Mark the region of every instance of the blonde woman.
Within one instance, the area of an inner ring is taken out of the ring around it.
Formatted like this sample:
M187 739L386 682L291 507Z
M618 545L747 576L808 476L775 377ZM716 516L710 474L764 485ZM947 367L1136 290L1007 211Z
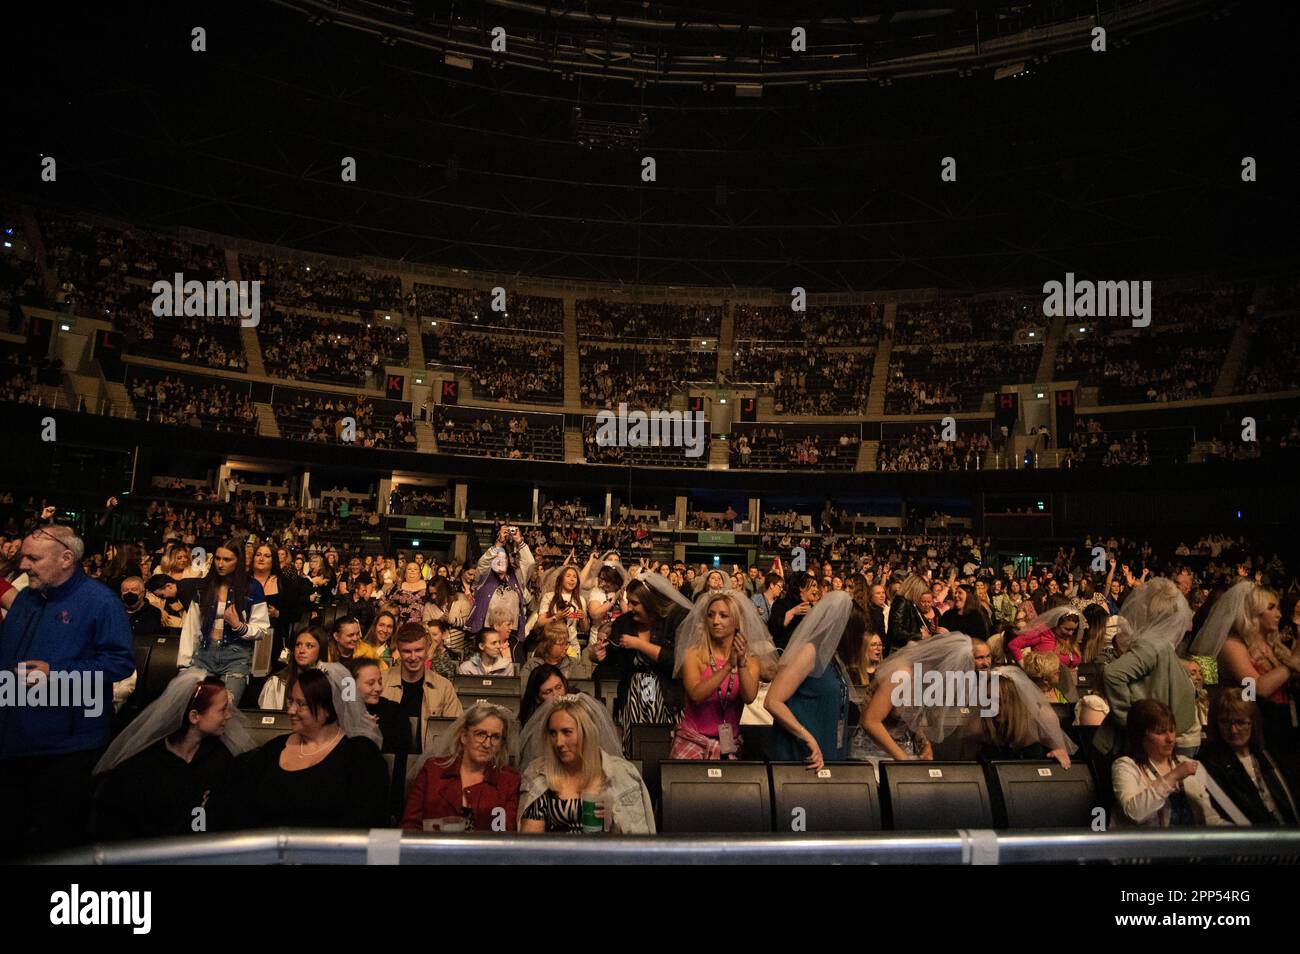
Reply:
M682 679L686 696L684 711L676 730L670 758L712 760L738 758L741 744L740 721L743 709L757 698L760 679L759 655L751 651L746 631L762 643L755 648L764 653L775 652L753 605L736 590L728 590L701 598L701 607L693 610L679 632L675 675Z
M1222 685L1242 685L1247 678L1253 681L1268 747L1286 762L1300 748L1292 714L1295 703L1294 678L1300 671L1300 657L1280 639L1281 610L1279 598L1273 590L1243 579L1219 597L1192 644L1191 655L1217 658Z
M592 708L599 704L585 695L566 695L554 700L530 720L530 726L538 737L529 744L529 750L542 752L524 768L521 783L519 829L522 833L578 833L584 831L582 805L585 796L594 796L597 803L597 817L607 829L624 834L655 834L654 815L648 792L636 768L619 755L620 743L610 724L602 723Z
M411 783L403 815L402 828L421 832L425 820L459 816L465 818L467 829L477 831L516 831L517 823L520 777L508 764L517 732L514 718L507 708L488 703L478 703L463 714L442 737L446 740L416 773Z
M1068 701L1058 688L1061 674L1060 658L1053 652L1028 652L1023 654L1021 661L1021 667L1048 701L1054 703L1064 703Z

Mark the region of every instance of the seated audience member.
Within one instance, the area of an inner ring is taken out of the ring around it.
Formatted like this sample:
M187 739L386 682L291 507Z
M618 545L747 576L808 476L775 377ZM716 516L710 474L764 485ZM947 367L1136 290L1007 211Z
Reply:
M1203 684L1202 672L1199 663L1192 659L1185 659L1181 662L1191 681L1195 690L1196 705L1199 723L1203 730L1208 725L1209 717L1209 699L1208 694Z
M450 650L447 644L449 625L445 620L435 620L425 624L430 642L428 668L449 680L457 674L462 660L458 654Z
M1241 688L1231 687L1222 690L1213 697L1208 726L1208 740L1198 753L1198 759L1229 800L1254 826L1295 826L1300 815L1295 798L1280 767L1265 745L1262 721L1257 703L1243 699Z
M509 653L508 636L503 636L502 629L512 632L516 625L514 620L496 617L497 626L490 626L479 633L477 639L477 651L469 656L459 667L459 673L463 675L498 676L513 676L515 672L514 665ZM489 615L490 625L494 617Z
M467 831L516 831L521 775L508 765L516 731L513 717L507 708L481 702L472 707L447 732L440 750L427 760L415 776L408 793L402 824L405 830L421 831L426 820L454 817L465 818Z
M377 658L376 651L362 641L362 633L359 621L352 616L342 616L335 621L329 646L328 661L345 664L356 655L366 658Z
M560 669L567 679L580 679L591 678L592 666L585 654L573 652L574 644L568 622L562 619L553 619L542 628L542 635L534 652L522 666L519 673L521 679L527 679L533 670L542 665L549 665Z
M1214 808L1200 773L1198 762L1175 755L1176 726L1172 711L1162 702L1148 698L1134 702L1127 715L1127 754L1116 760L1111 771L1116 804L1115 821L1120 825L1164 828L1201 825L1219 826L1227 823Z
M377 612L360 645L366 648L357 654L365 658L374 658L380 663L381 671L386 671L392 662L391 638L398 626L396 614L389 610L385 609Z
M986 643L990 651L992 664L996 666L1006 665L1007 661L1005 651L1005 636L1000 633L989 637Z
M349 672L355 681L357 698L365 705L368 718L379 727L382 739L381 750L386 753L409 753L411 741L411 729L409 721L402 711L400 703L383 697L383 671L376 660L354 658L348 665Z
M290 693L289 711L293 732L273 739L243 758L237 767L230 807L237 828L292 827L357 828L381 827L387 824L388 771L380 752L381 735L359 699L347 701L343 693L348 670L336 664L325 664L322 668L304 670Z
M621 757L621 743L610 722L602 722L594 711L600 704L582 694L559 697L533 716L533 732L538 736L525 751L541 751L523 770L519 806L520 832L580 833L584 830L582 805L584 798L591 797L597 802L596 817L611 831L626 834L655 834L654 816L649 794L636 768Z
M1053 652L1025 652L1021 658L1021 668L1034 682L1040 693L1052 703L1064 703L1069 702L1059 688L1061 666L1059 659Z
M399 662L383 673L383 697L400 704L403 716L407 720L418 718L418 735L412 740L411 751L423 751L430 718L456 718L464 713L451 681L428 668L429 637L425 627L418 623L408 623L401 626L394 637Z
M530 671L522 693L519 720L521 724L526 726L534 714L548 702L558 697L571 694L569 683L561 668L543 662Z
M154 636L161 632L163 627L161 611L146 600L144 582L140 576L129 576L122 581L120 587L121 598L126 610L133 637Z
M97 838L112 840L189 835L194 829L195 809L207 809L208 798L228 785L234 757L255 749L249 731L236 711L224 681L199 669L189 669L174 678L158 699L150 705L113 741L94 770L103 779L96 797L93 828Z
M755 606L744 597L743 591L724 591L701 599L679 629L674 670L684 684L686 699L683 715L676 729L670 759L738 759L742 742L740 721L743 710L757 698L760 680L760 655L771 656L776 650ZM751 651L750 637L755 641Z
M328 641L324 627L312 627L301 631L295 636L289 665L268 679L261 690L258 702L260 710L285 711L290 692L302 671L318 666Z

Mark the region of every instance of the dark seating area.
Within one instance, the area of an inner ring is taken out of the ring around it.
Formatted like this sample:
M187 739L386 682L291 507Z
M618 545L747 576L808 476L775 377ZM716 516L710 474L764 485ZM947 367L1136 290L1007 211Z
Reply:
M860 429L858 425L810 424L745 424L733 423L729 444L730 467L738 469L771 470L849 471L856 468L860 443Z
M599 428L595 417L588 416L583 418L583 435L585 459L589 463L695 468L704 468L708 466L711 439L708 420L702 421L702 432L692 431L692 436L700 437L699 452L695 455L695 449L684 446L666 446L656 443L646 446L621 446L613 444L603 446L598 440ZM675 413L685 420L689 417L689 412L681 411ZM681 434L685 435L684 425Z
M519 413L439 405L434 410L434 428L440 452L523 460L562 460L564 456L563 418L557 415Z
M475 399L508 402L552 404L562 403L564 395L564 342L560 336L522 335L513 332L479 333L464 326L443 324L422 334L426 364L430 367L451 367L461 369L471 379Z
M907 414L943 411L979 411L985 394L1004 384L1027 383L1034 379L1042 354L1042 343L1022 344L1007 343L992 347L968 344L922 347L916 346L895 346L891 354L885 406L886 414Z
M1090 418L1076 422L1076 430L1069 437L1069 448L1060 465L1087 469L1119 466L1149 466L1153 464L1185 464L1195 440L1195 429L1190 426L1173 426L1161 428L1125 427L1121 421L1110 423L1104 418Z
M884 309L877 303L850 305L811 305L803 312L793 311L789 305L759 306L737 303L733 311L736 342L755 341L790 343L811 346L841 345L846 346L873 346L882 334Z
M374 312L392 312L402 307L401 282L399 276L368 269L340 269L319 260L294 260L241 254L239 259L242 279L263 281L262 295L263 301L271 300L283 308L297 307L366 319L373 317Z
M138 417L160 423L183 425L221 431L255 434L257 430L256 412L252 402L250 385L214 378L206 378L133 365L128 372L126 384Z
M304 379L358 387L382 380L385 364L406 365L409 361L408 335L397 316L352 321L302 313L292 313L264 305L262 319L257 331L261 344L263 362L268 374L279 377Z
M732 381L763 385L773 395L773 411L778 414L817 415L859 414L864 412L870 389L874 350L828 350L764 343L739 345L730 376Z
M505 295L503 311L492 308L495 298L490 290L464 289L416 282L414 286L415 304L423 325L452 323L463 326L462 331L497 328L543 333L561 333L563 329L563 300L558 298L517 293L504 286Z
M722 307L709 304L637 303L615 302L601 299L578 299L574 305L580 339L624 340L635 339L697 339L715 344L721 328Z
M347 446L415 450L417 442L409 403L371 398L361 395L325 394L321 392L295 389L276 386L272 404L281 435L290 439L341 444ZM355 425L355 441L344 440L344 421L351 417Z
M903 425L886 425L877 452L877 471L939 471L978 470L983 468L991 444L988 423L973 427L965 421L955 429L954 440L943 440L943 429L935 424L907 427Z
M669 409L672 396L683 388L684 382L699 381L714 382L717 372L717 355L715 350L692 351L679 349L581 344L579 350L582 405L617 411L619 403L627 403L630 409Z

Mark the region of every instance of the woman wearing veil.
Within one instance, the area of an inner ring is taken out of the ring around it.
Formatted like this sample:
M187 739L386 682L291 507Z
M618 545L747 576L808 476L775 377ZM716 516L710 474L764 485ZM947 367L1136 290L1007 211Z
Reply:
M738 759L742 741L740 723L743 710L758 697L760 678L760 658L775 653L775 648L754 604L744 597L743 590L729 588L700 596L693 609L678 629L673 675L683 681L686 697L684 712L676 730L670 759Z
M991 670L996 677L997 711L988 717L972 721L979 756L984 760L1053 758L1067 769L1071 766L1071 756L1077 752L1077 745L1065 734L1059 719L1050 702L1027 673L1016 666L1002 666Z
M509 766L518 743L518 727L509 709L483 701L470 707L441 737L437 748L415 773L407 795L401 826L409 831L422 831L424 821L449 817L464 818L467 831L516 831L521 775Z
M182 671L153 702L114 740L95 767L94 774L103 778L96 797L94 824L96 838L111 839L162 837L192 833L197 807L206 810L209 797L227 786L234 757L256 748L242 716L234 709L232 697L221 679L197 668Z
M946 633L910 643L886 658L877 669L873 685L877 687L861 714L861 728L868 737L867 751L883 750L885 758L901 760L927 757L930 746L923 745L908 751L899 745L898 738L906 736L927 743L938 744L957 732L971 731L980 716L978 693L980 674L976 672L971 638L962 633ZM937 704L925 704L924 686L932 674L955 673L970 673L963 681L976 687L977 699L941 698ZM989 696L996 684L989 682Z
M626 593L629 611L620 615L612 625L607 642L594 641L590 651L592 659L599 664L594 675L599 679L617 679L618 685L614 712L622 728L625 752L633 724L676 725L681 709L681 690L673 679L675 638L678 627L692 606L659 573L650 573L628 583Z
M1280 638L1281 610L1276 592L1243 578L1218 598L1191 645L1191 655L1217 659L1222 686L1241 686L1246 678L1254 681L1256 699L1263 719L1265 740L1270 749L1288 763L1297 750L1296 694L1293 690L1293 678L1300 673L1300 658Z
M1061 678L1061 688L1068 701L1077 701L1074 674L1082 661L1081 643L1087 631L1086 619L1073 607L1068 604L1050 609L1039 615L1027 629L1005 644L1018 663L1025 651L1054 653L1060 658Z
M777 727L773 735L771 751L773 761L805 762L810 770L820 770L827 761L844 761L848 751L847 723L850 697L849 668L859 660L868 618L843 591L824 595L798 627L781 658L777 674L766 694L765 705Z
M231 803L236 828L251 828L282 826L348 828L382 827L389 824L387 805L388 772L380 750L382 739L378 725L368 717L364 704L354 693L343 693L350 673L338 663L324 663L320 668L303 670L291 692L288 709L294 732L274 738L239 761Z
M1110 713L1094 737L1093 746L1099 753L1119 756L1127 743L1127 723L1130 709L1141 699L1154 699L1164 704L1172 713L1177 733L1177 751L1186 757L1194 754L1201 741L1201 726L1197 708L1195 687L1177 655L1176 648L1192 624L1193 613L1174 581L1158 576L1139 585L1123 600L1121 615L1132 632L1132 641L1125 649L1126 634L1118 634L1114 642L1116 658L1104 668L1102 677Z
M554 698L536 713L525 729L523 755L532 756L523 769L519 805L519 830L524 833L579 833L583 831L582 803L586 795L596 795L597 815L609 830L625 834L655 834L654 814L649 794L636 768L621 756L621 740L599 703L582 693Z

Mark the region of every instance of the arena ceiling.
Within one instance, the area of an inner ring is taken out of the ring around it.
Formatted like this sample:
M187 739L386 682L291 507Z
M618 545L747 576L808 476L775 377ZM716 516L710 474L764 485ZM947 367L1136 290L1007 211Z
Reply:
M166 2L94 10L48 3L13 25L2 190L17 199L78 207L163 227L185 225L335 254L369 255L511 272L591 279L836 290L923 287L966 290L1040 284L1067 271L1120 279L1295 265L1298 164L1288 147L1294 89L1291 6L1204 2L832 3L792 19L771 1L723 8L635 2L571 4L237 0L195 17ZM1106 53L1088 49L1096 16L1108 31ZM57 182L39 181L40 155L59 159ZM1257 159L1259 182L1240 181L1244 156ZM806 29L808 53L790 51L793 28ZM941 160L955 158L957 181L940 182ZM206 29L206 53L190 50L194 26ZM354 156L358 179L342 182L340 161ZM656 182L641 181L644 157L655 158ZM490 50L494 26L504 29L506 52Z

